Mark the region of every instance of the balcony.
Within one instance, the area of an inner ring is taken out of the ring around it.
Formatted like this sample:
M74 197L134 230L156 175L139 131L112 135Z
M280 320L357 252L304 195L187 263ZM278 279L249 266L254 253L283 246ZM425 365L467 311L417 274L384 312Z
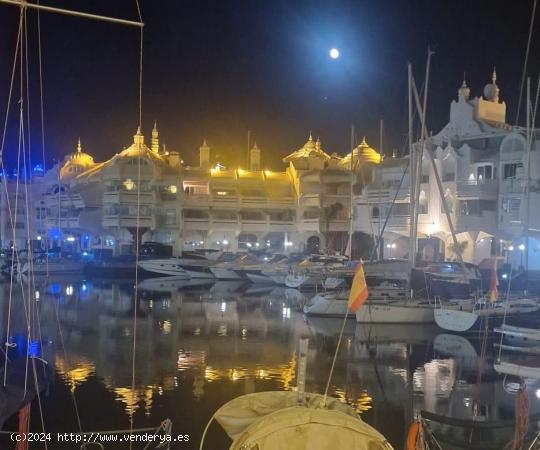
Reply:
M485 231L490 233L494 233L498 230L497 211L484 211L478 214L462 215L456 216L455 220L456 232L479 231Z
M207 207L211 205L211 199L210 195L206 194L185 194L182 199L182 203L187 206L196 206Z
M121 215L122 214L112 215L108 214L103 216L102 223L103 227L107 227L130 228L138 226L141 227L155 228L155 218L150 215L140 215L138 219L137 216Z
M459 181L456 183L457 197L461 199L475 198L494 199L498 197L498 188L499 184L498 180L468 180L466 181Z
M44 226L49 229L55 227L64 228L79 228L80 226L79 217L63 217L59 218L55 217L46 217L44 221Z
M301 196L300 200L300 204L305 208L312 207L316 208L320 208L321 206L321 196L318 194L305 194Z
M103 197L103 202L106 203L123 204L140 202L141 203L155 203L156 197L155 192L151 191L140 192L139 196L137 192L138 191L135 190L131 191L124 191L108 192L104 192Z

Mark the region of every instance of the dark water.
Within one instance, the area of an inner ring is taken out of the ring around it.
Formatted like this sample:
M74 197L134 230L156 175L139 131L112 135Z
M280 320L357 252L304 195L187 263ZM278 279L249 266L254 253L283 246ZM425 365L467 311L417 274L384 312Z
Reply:
M156 427L166 418L172 419L173 434L189 435L189 442L172 444L171 448L198 449L202 431L212 413L229 400L245 393L270 390L293 389L295 385L296 347L300 338L309 337L307 391L323 393L341 323L339 319L307 319L300 313L304 295L294 290L279 288L263 290L247 289L236 283L182 287L160 281L147 280L141 285L136 313L135 366L135 390L131 388L134 322L133 281L121 283L92 280L56 279L47 282L36 280L35 290L39 291L38 309L24 309L23 292L17 287L13 290L10 339L17 344L8 368L8 382L0 400L3 430L16 430L19 422L14 415L24 394L26 325L28 316L35 326L37 339L41 341L41 357L49 364L37 366L38 383L45 386L40 395L42 415L36 397L31 407L31 431L41 431L41 415L46 429L53 437L47 448L80 449L80 444L56 443L56 433L79 432L75 401L83 431L130 429L129 416L133 414L135 428ZM485 421L514 420L517 380L495 372L493 339L486 343L487 355L480 366L481 341L475 336L466 337L444 334L434 326L408 325L361 326L348 321L330 390L331 394L354 406L363 418L386 436L395 448L403 448L408 426L419 411L426 410L450 417L469 419L475 415ZM493 431L483 430L473 436L466 430L440 428L441 435L459 441L481 441L489 448L501 448L513 437L513 427L507 426ZM217 424L210 428L205 449L227 449L231 442ZM540 412L540 380L526 379L530 415ZM1 322L5 333L8 313L9 283L2 286ZM1 436L0 448L15 448L8 436ZM539 416L531 418L531 430L537 430ZM442 444L442 448L468 448L451 443ZM129 448L118 444L104 444L104 448ZM29 378L27 391L31 391L33 380ZM41 444L32 444L30 448L46 448ZM146 444L132 445L140 450Z

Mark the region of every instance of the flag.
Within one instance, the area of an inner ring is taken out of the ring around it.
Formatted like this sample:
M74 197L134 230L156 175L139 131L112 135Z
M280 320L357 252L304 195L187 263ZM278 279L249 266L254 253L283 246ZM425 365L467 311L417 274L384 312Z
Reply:
M491 302L496 302L498 298L498 281L496 269L496 261L492 269L489 289L488 296Z
M354 312L358 310L365 302L368 296L368 290L364 275L363 264L362 262L359 262L356 267L348 302L348 308Z

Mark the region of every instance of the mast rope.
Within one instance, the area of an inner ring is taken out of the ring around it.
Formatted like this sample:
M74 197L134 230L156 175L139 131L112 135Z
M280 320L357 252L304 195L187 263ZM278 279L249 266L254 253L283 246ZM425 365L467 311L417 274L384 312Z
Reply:
M535 17L536 12L537 0L534 0L530 23L529 31L524 61L520 86L520 89L516 114L515 125L517 125L519 118L520 111L522 99L524 86L526 77L526 72L527 68L531 42L534 25Z
M136 383L136 352L137 330L138 290L138 285L139 281L138 276L139 252L140 234L140 204L141 182L141 154L144 150L144 144L139 139L138 143L139 147L138 150L139 156L137 159L137 180L136 213L135 242L135 277L133 305L133 329L132 352L132 371L131 388L133 393L135 393ZM143 27L140 28L139 67L139 124L138 131L142 134L142 91L143 69ZM130 411L130 435L133 433L135 408ZM135 2L140 22L142 22L142 15L139 1L135 0ZM130 450L133 448L131 439L129 445Z

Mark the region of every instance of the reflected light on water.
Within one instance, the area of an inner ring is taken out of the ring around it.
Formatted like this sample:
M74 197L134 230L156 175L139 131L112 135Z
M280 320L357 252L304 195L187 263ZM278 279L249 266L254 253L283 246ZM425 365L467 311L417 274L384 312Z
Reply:
M344 403L348 404L354 408L356 412L360 414L371 409L372 407L372 397L366 392L368 391L363 390L358 397L349 395L348 396L345 390L335 387L334 386L333 396L337 398Z
M77 386L85 382L88 378L90 376L95 373L95 365L87 359L81 358L71 364L71 367L59 353L55 360L55 367L57 372L64 381L69 387L72 392L74 391Z
M148 386L143 388L137 388L134 390L128 387L115 387L113 390L116 395L116 400L124 403L126 412L130 417L140 406L142 401L146 416L149 415L151 410L153 398L153 390L157 387L153 386Z

